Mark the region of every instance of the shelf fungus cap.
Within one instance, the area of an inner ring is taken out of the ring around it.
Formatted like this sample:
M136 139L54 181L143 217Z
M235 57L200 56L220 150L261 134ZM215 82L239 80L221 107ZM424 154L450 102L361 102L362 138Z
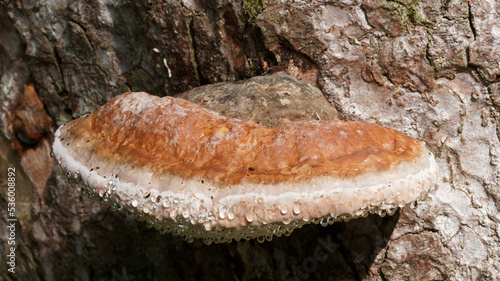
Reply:
M304 121L292 122L273 128L222 116L185 100L171 97L162 98L138 92L124 94L113 99L94 113L61 126L55 134L53 153L59 164L71 174L79 176L92 192L124 209L130 214L147 221L161 231L167 231L182 235L190 242L195 238L204 238L207 243L254 238L270 240L273 235L289 234L293 229L311 222L326 224L339 220L347 220L372 213L391 214L399 207L423 198L437 179L437 166L433 156L421 142L398 131L372 124L346 121Z

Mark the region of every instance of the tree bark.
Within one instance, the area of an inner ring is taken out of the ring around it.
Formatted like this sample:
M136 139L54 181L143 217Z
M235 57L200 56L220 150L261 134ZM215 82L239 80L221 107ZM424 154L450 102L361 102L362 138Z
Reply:
M0 207L0 279L12 280L384 280L496 280L500 278L500 21L500 3L494 0L464 1L401 0L289 1L228 0L192 1L109 0L75 1L18 1L0 0ZM318 87L343 119L372 122L396 129L424 141L435 155L440 168L439 181L435 190L414 209L404 207L393 216L383 218L376 215L323 227L312 224L269 242L243 241L208 246L199 241L190 244L171 234L164 235L140 222L133 221L81 194L80 188L55 169L54 160L49 156L53 133L58 126L95 110L114 96L129 91L144 91L162 96L179 94L201 85L240 80L277 71L283 71ZM15 255L15 274L9 271L12 251ZM15 212L8 211L10 201L15 203ZM15 232L7 227L14 223Z

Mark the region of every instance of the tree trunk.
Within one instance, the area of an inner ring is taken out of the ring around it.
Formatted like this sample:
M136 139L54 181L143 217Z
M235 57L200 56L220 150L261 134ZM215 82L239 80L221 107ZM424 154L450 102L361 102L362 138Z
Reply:
M332 1L226 0L192 1L185 0L19 1L0 0L0 166L1 170L0 215L1 227L0 248L0 279L13 280L409 280L498 280L500 275L500 3L493 0L466 1L400 0ZM288 237L276 237L271 242L243 241L206 246L200 241L188 243L170 234L163 235L81 194L80 189L57 170L50 155L53 133L58 126L95 110L114 96L129 91L144 91L161 96L179 94L201 85L240 80L277 71L283 71L318 87L343 119L372 122L396 129L425 142L436 157L440 170L439 181L435 190L415 208L404 207L393 216L383 218L376 215L324 227L312 224L295 231Z

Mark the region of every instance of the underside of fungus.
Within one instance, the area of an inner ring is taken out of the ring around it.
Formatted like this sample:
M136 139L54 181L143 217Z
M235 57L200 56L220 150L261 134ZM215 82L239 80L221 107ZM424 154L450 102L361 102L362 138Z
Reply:
M144 93L128 93L115 98L96 112L62 126L57 130L53 147L54 156L71 177L80 178L87 187L87 191L138 219L146 221L161 231L181 235L188 241L202 237L206 243L256 238L260 241L269 240L275 235L289 234L294 229L311 222L326 224L376 213L382 215L394 213L397 208L425 197L437 177L437 167L433 156L421 142L394 130L367 123L340 121L307 121L293 122L274 128L225 117L187 101L171 97L161 98Z

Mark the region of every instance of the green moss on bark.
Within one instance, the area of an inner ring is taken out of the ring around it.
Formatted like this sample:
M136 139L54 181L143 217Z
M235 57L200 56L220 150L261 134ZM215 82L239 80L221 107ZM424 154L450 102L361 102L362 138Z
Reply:
M255 26L255 21L258 15L266 8L268 4L268 0L243 0L242 3L243 10L245 14L247 17L248 22L254 26Z

